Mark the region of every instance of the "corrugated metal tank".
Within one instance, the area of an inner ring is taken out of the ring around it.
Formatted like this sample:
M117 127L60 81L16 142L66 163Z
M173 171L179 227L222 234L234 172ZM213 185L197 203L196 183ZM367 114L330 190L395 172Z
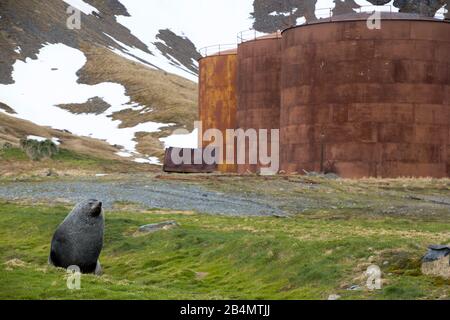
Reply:
M400 14L384 14L380 30L370 30L366 24L367 15L346 16L340 21L311 24L288 29L283 32L283 46L281 92L281 169L289 172L318 171L322 168L350 178L415 176L450 177L450 75L449 71L450 55L450 23Z
M203 131L210 129L218 129L222 132L224 140L223 147L218 150L219 156L225 159L226 142L226 129L235 129L236 125L236 114L237 96L236 92L237 80L237 50L231 49L199 59L199 119L202 121ZM218 171L228 173L236 172L236 164L218 164ZM204 142L199 145L206 147L209 143Z
M268 129L269 134L271 129L280 129L280 83L281 61L281 48L282 46L280 33L275 33L270 35L259 37L253 40L241 43L238 47L238 84L237 95L238 99L237 110L237 128L244 129ZM246 164L242 164L238 165L238 173L259 173L260 169L260 164L250 164L248 158L249 146L247 142L245 149L246 157ZM269 143L268 147L269 155L271 146ZM270 135L268 140L270 143Z

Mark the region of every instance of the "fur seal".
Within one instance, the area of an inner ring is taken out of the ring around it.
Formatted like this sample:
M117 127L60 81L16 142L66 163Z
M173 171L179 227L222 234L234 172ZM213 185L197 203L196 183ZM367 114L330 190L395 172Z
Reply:
M104 219L102 207L102 202L95 200L88 200L77 204L74 208L59 226L52 237L49 263L57 267L67 268L73 265L78 266L82 273L94 273L97 275L101 275L101 267L98 259L103 246L104 223Z

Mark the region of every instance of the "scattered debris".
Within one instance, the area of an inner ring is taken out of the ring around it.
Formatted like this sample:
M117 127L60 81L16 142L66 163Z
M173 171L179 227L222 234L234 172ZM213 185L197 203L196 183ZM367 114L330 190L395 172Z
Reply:
M426 275L444 277L442 278L450 279L450 246L442 245L432 245L428 247L428 251L422 259L422 273Z

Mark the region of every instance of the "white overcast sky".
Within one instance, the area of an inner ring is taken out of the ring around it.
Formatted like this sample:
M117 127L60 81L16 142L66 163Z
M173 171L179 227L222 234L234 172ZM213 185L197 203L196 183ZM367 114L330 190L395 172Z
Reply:
M158 30L168 28L177 33L183 33L196 44L197 48L218 44L236 43L237 35L240 31L251 29L253 22L250 18L250 14L253 10L253 0L139 0L120 0L130 13L131 17L118 17L119 22L127 27L144 42L153 42ZM315 8L334 8L333 0L319 0ZM371 5L365 0L355 0L359 5Z
M168 28L177 33L183 32L188 38L195 43L198 48L218 44L235 43L238 32L251 28L253 22L250 19L250 13L253 12L253 0L151 0L147 1L137 0L120 0L121 3L125 5L132 17L118 17L119 22L123 24L127 27L138 37L146 43L154 41L154 37L158 30Z

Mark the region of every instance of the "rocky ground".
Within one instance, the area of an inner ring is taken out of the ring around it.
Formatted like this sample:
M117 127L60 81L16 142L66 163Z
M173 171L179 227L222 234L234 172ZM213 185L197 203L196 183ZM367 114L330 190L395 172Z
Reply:
M315 176L311 177L299 176L260 177L254 176L186 175L148 173L129 175L111 175L77 178L42 177L32 180L11 180L0 183L0 199L14 201L27 201L45 203L73 203L88 198L95 198L104 202L107 208L125 204L144 209L164 209L205 213L245 216L283 216L299 214L307 214L311 211L322 210L331 215L342 212L371 214L377 216L391 215L396 216L437 218L450 216L450 180L413 179L379 180L374 179L360 180L347 180Z
M131 179L123 181L103 181L99 179L88 179L83 181L18 182L0 184L0 198L7 200L26 200L42 202L67 202L72 203L91 198L99 199L104 202L106 208L110 209L115 205L131 204L145 208L168 209L180 211L193 211L203 213L234 215L265 215L284 214L271 201L257 196L253 197L242 195L235 195L212 191L200 186L182 183L153 180L135 180Z

